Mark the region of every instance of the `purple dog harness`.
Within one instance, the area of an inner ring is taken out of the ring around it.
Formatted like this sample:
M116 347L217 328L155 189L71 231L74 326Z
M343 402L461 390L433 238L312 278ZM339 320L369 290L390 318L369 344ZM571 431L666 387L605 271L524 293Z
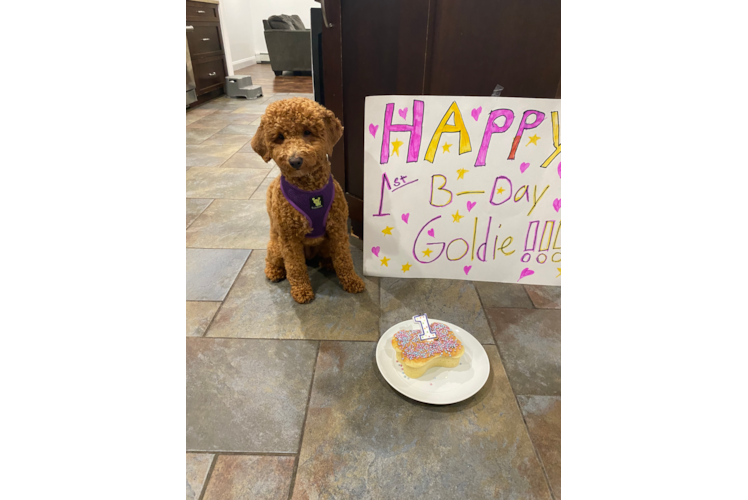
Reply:
M323 188L313 191L306 191L298 188L287 182L285 177L281 176L281 189L282 193L288 202L300 213L306 218L312 228L312 232L306 235L307 238L313 238L323 236L326 231L326 223L331 206L333 202L335 191L332 174L328 183Z

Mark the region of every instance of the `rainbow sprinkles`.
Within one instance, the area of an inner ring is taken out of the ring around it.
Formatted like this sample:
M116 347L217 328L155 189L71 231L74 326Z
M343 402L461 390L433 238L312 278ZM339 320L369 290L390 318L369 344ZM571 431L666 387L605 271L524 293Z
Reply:
M392 340L392 345L397 354L397 358L403 365L405 374L412 378L420 378L429 368L441 366L451 368L458 366L461 357L464 353L464 347L447 325L437 322L431 323L431 329L437 336L435 340L420 341L422 330L401 330L394 334Z

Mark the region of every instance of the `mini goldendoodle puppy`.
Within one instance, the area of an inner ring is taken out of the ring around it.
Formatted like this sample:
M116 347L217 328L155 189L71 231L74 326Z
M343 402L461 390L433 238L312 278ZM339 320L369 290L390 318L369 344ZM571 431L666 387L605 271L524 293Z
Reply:
M273 180L267 191L267 208L270 219L270 240L268 244L265 271L267 278L275 282L287 277L291 286L291 295L299 303L309 303L314 297L305 260L319 252L323 258L322 265L335 270L344 290L353 294L364 291L364 282L355 272L350 251L347 228L348 208L343 190L331 174L331 166L328 157L342 135L343 127L333 113L315 102L304 98L291 98L271 103L262 117L260 125L251 141L252 148L268 163L272 158L280 169L282 175Z

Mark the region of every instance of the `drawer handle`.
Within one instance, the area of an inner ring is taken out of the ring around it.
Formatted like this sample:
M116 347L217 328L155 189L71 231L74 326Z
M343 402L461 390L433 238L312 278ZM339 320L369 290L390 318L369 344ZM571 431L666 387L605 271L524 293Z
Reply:
M202 41L208 41L211 39L207 38L203 38Z
M206 12L202 10L198 10L197 13L202 14L203 14Z
M188 25L187 27L186 25L186 30L190 31L194 30L194 27L190 25Z
M211 74L210 72L208 76L215 76L216 74L216 72L212 72Z

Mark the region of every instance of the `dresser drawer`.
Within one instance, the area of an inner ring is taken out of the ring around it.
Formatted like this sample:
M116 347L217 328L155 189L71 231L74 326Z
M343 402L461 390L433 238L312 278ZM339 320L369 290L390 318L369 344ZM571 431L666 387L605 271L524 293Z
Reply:
M197 62L193 60L193 69L198 95L212 91L224 85L226 76L224 68L223 57L209 60L205 62Z
M191 57L196 58L202 56L214 54L222 52L221 36L218 24L209 25L194 23L191 28L186 31Z
M198 2L192 2L188 1L186 4L186 19L189 21L218 21L218 5Z

